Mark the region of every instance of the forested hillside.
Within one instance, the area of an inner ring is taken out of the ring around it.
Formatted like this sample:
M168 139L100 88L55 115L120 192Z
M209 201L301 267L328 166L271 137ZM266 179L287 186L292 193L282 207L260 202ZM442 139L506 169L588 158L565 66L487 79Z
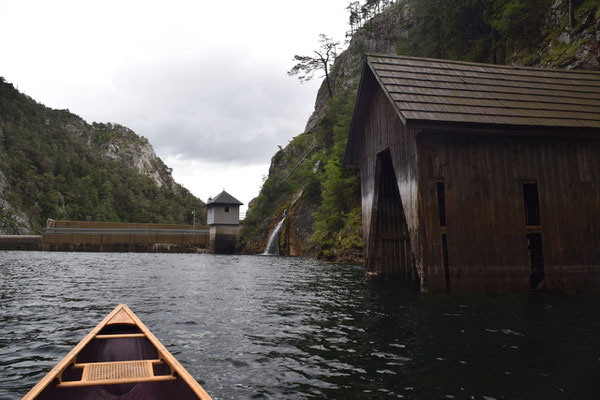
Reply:
M349 4L349 41L347 49L334 58L316 99L315 110L304 131L273 156L269 173L259 195L250 205L241 249L249 253L262 251L269 234L287 209L287 216L280 242L281 253L314 256L335 261L359 261L362 256L360 189L358 172L341 165L356 95L364 53L390 53L423 57L556 68L600 69L600 2L596 0L409 0L402 1L368 0L362 3L357 1ZM332 43L323 40L317 50L321 55L326 50L323 44ZM292 205L292 199L302 191L302 197Z
M174 181L170 170L155 154L148 141L127 128L111 124L89 124L67 110L53 110L42 105L16 90L13 85L0 78L0 233L7 234L40 232L47 218L75 220L136 222L191 223L191 210L196 209L201 221L205 220L204 203Z

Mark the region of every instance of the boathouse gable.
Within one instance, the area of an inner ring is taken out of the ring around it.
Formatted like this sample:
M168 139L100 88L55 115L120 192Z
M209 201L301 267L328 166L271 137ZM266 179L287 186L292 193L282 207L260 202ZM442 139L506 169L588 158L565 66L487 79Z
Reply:
M393 56L366 56L344 161L346 165L360 169L361 177L365 264L368 275L374 277L418 277L422 289L428 291L510 291L534 288L573 288L600 287L600 174L600 73L535 69Z
M359 95L352 122L351 137L348 142L345 157L345 164L361 168L361 183L363 226L368 228L363 230L364 240L364 257L367 273L371 276L392 277L397 275L406 276L416 276L413 255L421 254L413 246L419 243L418 237L419 233L417 193L415 130L406 127L397 111L378 82L370 69L365 68L360 84ZM396 256L392 258L387 254L388 250Z

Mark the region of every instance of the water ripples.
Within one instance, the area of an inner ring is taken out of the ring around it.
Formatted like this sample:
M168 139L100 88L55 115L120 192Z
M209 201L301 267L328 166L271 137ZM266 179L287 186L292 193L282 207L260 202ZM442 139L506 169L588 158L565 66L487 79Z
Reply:
M471 296L423 295L393 283L366 283L361 267L328 264L294 258L156 254L121 254L0 252L0 398L19 399L117 304L126 302L150 329L215 399L403 398L408 399L500 399L591 398L600 392L596 371L600 365L600 300L598 294L572 295L552 293L489 297Z

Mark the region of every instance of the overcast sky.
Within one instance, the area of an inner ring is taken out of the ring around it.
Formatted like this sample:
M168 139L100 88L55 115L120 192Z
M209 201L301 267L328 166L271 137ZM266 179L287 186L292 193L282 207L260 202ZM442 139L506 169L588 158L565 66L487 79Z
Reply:
M224 189L246 204L257 195L277 145L285 146L292 138L302 132L312 111L320 79L303 84L285 73L293 66L293 54L310 54L318 45L318 34L324 33L343 43L347 26L347 0L182 1L129 1L0 0L0 75L36 100L52 108L67 109L88 121L119 123L148 138L157 153L173 171L174 178L204 201Z

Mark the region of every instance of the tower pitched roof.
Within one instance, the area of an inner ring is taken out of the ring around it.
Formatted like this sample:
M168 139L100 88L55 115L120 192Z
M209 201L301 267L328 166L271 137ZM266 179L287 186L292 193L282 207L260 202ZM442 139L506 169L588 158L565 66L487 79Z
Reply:
M222 192L213 198L211 198L207 201L206 205L214 205L218 204L225 205L243 205L243 203L238 200L224 190Z

